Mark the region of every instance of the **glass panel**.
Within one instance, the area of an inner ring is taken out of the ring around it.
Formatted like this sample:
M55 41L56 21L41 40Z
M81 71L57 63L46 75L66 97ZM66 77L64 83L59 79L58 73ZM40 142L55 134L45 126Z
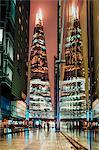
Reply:
M9 67L8 65L7 69L7 73L8 77L12 82L12 71Z
M2 44L3 36L3 29L0 29L0 44Z
M1 52L0 54L0 67L1 65Z
M10 41L8 39L7 42L7 52L12 60L13 60L13 47Z
M11 0L11 7L10 5L11 11L11 16L14 22L15 22L15 8L16 0Z

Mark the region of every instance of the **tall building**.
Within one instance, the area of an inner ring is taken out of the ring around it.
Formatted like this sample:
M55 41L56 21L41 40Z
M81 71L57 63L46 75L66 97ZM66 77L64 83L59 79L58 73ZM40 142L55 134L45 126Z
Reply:
M0 63L1 67L0 65L0 113L1 111L0 124L1 126L6 123L7 123L11 116L11 110L10 108L11 104L11 100L13 100L13 96L11 92L12 84L13 80L13 76L14 60L15 42L15 12L16 2L14 0L10 1L12 0L5 1L7 0L0 0L0 29L3 29L3 32L2 45L0 45L0 57L1 55Z
M82 29L80 23L80 14L79 12L80 6L78 3L78 1L74 1L73 0L69 1L60 1L59 20L59 34L60 38L59 51L60 51L59 58L61 63L61 60L65 60L65 63L61 64L60 65L60 90L59 94L60 100L60 109L61 119L75 119L86 118L86 103L85 84L85 72L83 54L83 48L82 33Z
M36 15L36 18L34 30L32 42L31 53L30 57L31 65L31 71L30 88L30 103L29 107L30 113L30 118L50 118L51 112L52 111L51 106L51 100L50 89L48 73L47 55L46 52L45 38L43 26L42 13L40 9L39 10Z
M99 28L98 24L99 20L99 7L98 3L99 3L98 1L89 1L88 3L87 1L88 8L87 6L88 12L88 25L89 33L88 31L89 39L89 50L90 54L89 56L90 72L89 70L91 81L90 85L91 89L91 95L90 93L91 104L93 115L93 121L96 121L96 123L99 119L99 58L98 60L99 56L99 43L98 45L99 34L96 33L99 33ZM89 28L90 25L90 30Z
M12 91L13 95L17 95L15 97L15 99L20 99L22 98L22 94L28 95L27 94L27 76L26 72L28 71L27 67L28 57L29 41L29 11L30 7L29 5L29 1L24 1L25 0L21 1L16 1L16 20L15 37L15 50L14 63L13 78ZM16 85L16 89L15 87Z
M29 15L30 3L31 2L22 0L20 1L16 1L16 21L15 38L15 45L14 62L13 77L12 88L11 93L12 93L14 97L13 98L13 102L11 102L12 116L16 121L16 117L18 119L23 120L25 119L26 103L25 104L27 93L27 76L28 68L27 64L28 60L29 40ZM18 109L20 109L20 115L17 113ZM20 106L21 104L21 108Z
M26 65L28 54L28 42L29 16L29 1L25 1L21 0L22 1L10 0L0 0L0 31L3 31L3 41L0 45L0 95L0 113L1 126L3 122L6 126L13 120L21 119L25 119L25 113L26 105L25 101L26 97L26 88L27 84L26 79L27 81L26 72L27 68Z

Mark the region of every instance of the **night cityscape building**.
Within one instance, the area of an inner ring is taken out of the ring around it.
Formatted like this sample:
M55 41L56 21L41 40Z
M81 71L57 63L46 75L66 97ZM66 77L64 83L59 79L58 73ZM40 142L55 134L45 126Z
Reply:
M61 63L60 66L60 88L61 90L59 91L60 95L60 110L62 110L61 119L62 118L71 118L75 118L77 114L77 116L81 121L82 117L84 120L83 125L90 124L88 123L93 121L93 117L95 122L97 122L99 116L98 115L98 111L97 109L99 104L97 91L98 89L96 85L93 83L97 84L98 80L98 73L96 73L96 71L95 66L97 69L98 65L98 62L94 58L96 54L96 46L97 44L95 39L94 41L94 37L96 38L95 34L95 30L97 26L94 22L93 18L95 17L97 11L96 2L90 1L84 1L81 3L80 1L76 1L70 0L72 1L59 1L59 33L60 39L59 37L60 42L59 47L59 56L60 62L65 59L65 63ZM73 92L72 94L74 88L76 93L76 97ZM97 79L95 79L96 77L97 75ZM74 102L73 104L73 100L74 98ZM84 14L83 12L84 9ZM98 56L98 51L97 54ZM81 84L81 89L80 87ZM66 115L67 112L67 117Z
M0 125L3 129L4 125L5 127L9 126L12 122L18 124L18 122L17 121L26 119L25 118L26 104L25 102L27 93L27 76L26 74L27 68L26 64L28 60L27 61L28 53L29 33L29 1L4 0L0 0L0 29L3 29L3 42L1 46L0 44L0 57L1 55L0 64Z
M52 114L51 101L50 86L49 82L48 69L47 56L46 51L45 38L43 26L42 13L40 9L39 10L36 15L36 18L34 30L32 43L30 59L31 63L31 71L30 88L30 102L29 108L30 114L30 118L34 118L40 119L38 118L44 119L48 119L52 118Z
M82 119L86 118L86 105L85 86L84 67L83 62L82 45L81 34L81 30L79 18L78 16L79 10L77 9L76 10L76 12L68 11L72 8L73 10L74 5L77 8L76 4L71 3L71 2L60 1L60 5L59 18L59 32L60 40L59 49L60 53L59 57L60 61L63 60L65 60L65 62L61 64L60 62L60 72L59 70L60 78L59 85L60 87L59 94L60 112L61 120L67 120L71 121L69 122L70 126L72 121L72 126L72 127L79 125L79 119L84 118Z
M45 0L0 0L0 149L5 150L12 149L16 150L35 149L66 150L78 149L95 150L99 150L99 81L99 0L57 0L56 4L54 0L43 1ZM58 23L54 29L56 21ZM53 53L56 51L57 54ZM54 41L55 38L56 44Z

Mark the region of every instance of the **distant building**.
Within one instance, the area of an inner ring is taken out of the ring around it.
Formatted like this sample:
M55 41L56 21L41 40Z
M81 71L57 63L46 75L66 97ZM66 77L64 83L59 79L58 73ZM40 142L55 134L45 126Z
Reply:
M46 119L52 117L50 116L51 114L52 109L51 106L51 99L50 86L49 82L48 69L47 56L46 51L45 38L43 26L42 13L40 9L39 10L36 15L36 18L34 30L32 42L31 53L30 57L31 65L31 71L30 88L30 102L29 108L30 114L30 118L39 118Z

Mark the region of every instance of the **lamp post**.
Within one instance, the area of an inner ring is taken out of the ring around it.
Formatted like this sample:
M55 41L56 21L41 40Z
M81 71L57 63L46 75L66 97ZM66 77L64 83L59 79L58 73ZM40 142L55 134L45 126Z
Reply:
M60 66L59 68L60 64L65 63L67 62L64 60L57 60L56 58L55 63L55 72L56 84L55 82L56 86L56 92L55 90L56 94L55 92L56 96L56 103L55 110L56 108L55 113L55 124L56 122L55 126L56 132L59 132L60 130L60 101L59 97L60 97L59 93L60 87L59 87L60 73Z

